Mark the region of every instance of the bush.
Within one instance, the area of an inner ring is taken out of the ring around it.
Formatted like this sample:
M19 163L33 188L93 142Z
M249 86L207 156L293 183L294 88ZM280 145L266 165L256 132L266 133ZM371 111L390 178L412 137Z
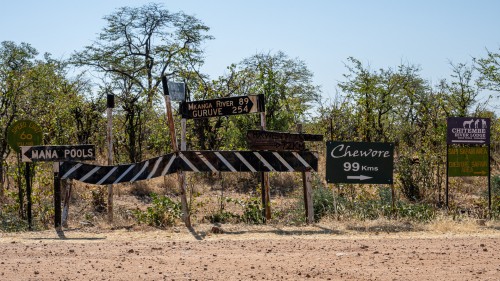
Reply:
M173 226L177 220L182 217L181 204L172 200L168 197L164 196L159 196L155 193L151 193L152 202L153 206L148 207L146 211L142 211L138 210L134 212L134 214L139 224L143 223L151 226L158 227L162 227Z
M337 209L337 214L362 220L374 220L383 217L390 218L394 217L408 219L423 222L431 221L435 216L435 212L433 206L423 203L407 203L403 201L397 201L393 210L390 197L390 189L386 188L381 188L379 192L379 199L359 199L352 201L342 196L336 197ZM320 187L313 190L313 199L314 217L315 221L319 221L323 217L327 215L334 215L335 211L333 198L333 194L331 190L323 187Z

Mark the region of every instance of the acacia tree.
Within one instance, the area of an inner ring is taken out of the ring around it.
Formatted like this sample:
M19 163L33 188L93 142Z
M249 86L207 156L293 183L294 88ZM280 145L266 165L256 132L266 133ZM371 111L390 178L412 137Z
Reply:
M115 94L125 116L123 121L126 137L126 148L131 162L136 162L140 160L143 139L137 139L137 136L144 136L148 134L144 124L150 110L157 96L162 75L171 78L187 76L189 72L197 69L204 62L202 44L213 37L206 34L209 28L196 18L181 12L172 13L165 9L159 4L149 4L136 8L124 7L119 9L114 13L105 17L107 24L99 35L97 40L90 46L72 56L70 62L77 66L86 66L99 73L103 74L108 84L104 87L112 90Z

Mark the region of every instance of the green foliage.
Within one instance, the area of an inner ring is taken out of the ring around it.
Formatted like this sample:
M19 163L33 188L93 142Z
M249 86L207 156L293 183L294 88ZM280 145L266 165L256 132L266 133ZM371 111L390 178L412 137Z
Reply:
M168 197L151 193L152 202L152 206L148 207L146 211L136 210L134 214L138 222L151 226L158 227L164 227L173 226L177 220L181 218L182 216L181 204L172 200Z
M389 188L379 188L379 198L359 197L354 201L349 199L344 196L337 196L334 201L332 190L322 187L314 189L313 195L314 221L319 221L323 216L335 216L335 203L337 204L336 208L338 217L351 218L362 220L374 220L382 217L389 218L398 218L411 220L421 222L427 222L431 220L435 217L435 211L433 206L425 203L407 203L403 201L398 201L393 209L392 204L391 193Z
M260 198L256 197L250 197L246 199L236 199L228 197L224 198L225 203L229 203L234 204L242 209L240 214L228 211L224 209L220 209L213 213L204 217L212 223L216 223L243 222L250 224L260 224L264 223L263 210L261 206Z
M491 182L491 214L492 218L499 219L500 217L500 175L496 175L492 177ZM488 196L487 191L486 191L484 195L484 196L486 203L488 199L487 196Z

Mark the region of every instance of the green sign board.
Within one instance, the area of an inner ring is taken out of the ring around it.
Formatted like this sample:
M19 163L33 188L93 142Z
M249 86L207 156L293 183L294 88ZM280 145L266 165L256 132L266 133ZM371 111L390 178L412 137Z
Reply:
M488 153L488 147L484 146L478 146L476 147L452 147L448 148L448 176L451 177L478 176L488 176L489 172Z
M36 123L32 121L28 120L19 120L14 123L8 128L7 137L8 144L10 145L13 150L19 153L20 151L20 146L32 146L41 145L43 136L42 132L42 128Z

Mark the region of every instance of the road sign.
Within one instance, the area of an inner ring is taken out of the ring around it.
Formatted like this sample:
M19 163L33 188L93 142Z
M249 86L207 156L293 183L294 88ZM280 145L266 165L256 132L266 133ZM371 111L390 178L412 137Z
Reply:
M249 144L249 148L253 150L275 150L279 151L284 150L305 150L305 141L323 141L323 135L315 134L308 134L294 133L282 132L259 130L247 130L247 137Z
M127 182L133 182L162 176L179 171L204 172L297 172L314 170L317 171L318 165L318 156L316 152L304 151L300 152L284 151L182 151L177 154L173 153L151 159L138 163L113 166L104 166L74 162L63 162L60 167L61 179L73 179L87 183L100 185L113 184Z
M184 101L185 99L185 83L179 82L172 82L168 81L167 84L168 90L172 101Z
M180 110L182 117L187 119L202 118L217 117L221 116L243 114L259 112L264 112L265 109L264 104L264 95L256 95L232 97L219 99L185 102L181 103Z
M326 179L328 183L348 183L371 184L393 184L393 157L394 143L351 142L343 142L329 141L327 144L326 167Z
M489 172L488 153L488 147L484 146L480 146L478 147L452 147L448 148L448 177L474 176L488 176Z
M8 143L15 152L20 152L20 146L31 146L38 145L42 144L42 137L43 139L42 128L38 124L30 120L19 120L12 124L8 129L7 135L7 139Z
M73 146L67 145L59 145L57 146L21 146L22 158L22 162L51 162L72 161L95 160L95 145L77 145Z
M447 144L490 144L490 118L460 117L449 117L447 120Z

